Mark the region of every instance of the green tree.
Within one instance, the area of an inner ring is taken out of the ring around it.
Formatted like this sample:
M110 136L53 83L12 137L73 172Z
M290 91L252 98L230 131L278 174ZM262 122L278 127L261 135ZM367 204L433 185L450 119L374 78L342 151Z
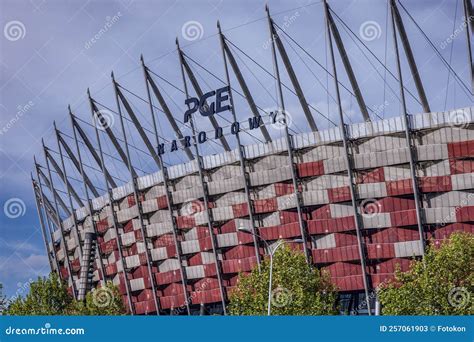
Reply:
M0 315L6 308L6 299L4 295L3 294L3 285L4 284L0 283Z
M413 261L410 270L406 272L397 271L394 280L382 285L378 292L379 297L382 307L382 313L386 315L470 315L474 314L474 308L472 302L474 296L473 292L474 280L474 235L466 233L455 233L445 242L439 248L429 247L425 255L424 261Z
M318 270L309 266L306 262L305 257L302 253L293 250L287 246L283 246L275 253L273 264L272 296L271 303L272 315L325 315L337 313L336 302L337 295L336 288L332 283L327 273L322 273ZM261 265L261 273L256 267L251 273L239 275L238 283L230 295L229 313L235 315L267 315L268 291L270 262L267 258Z
M110 282L103 287L87 293L85 301L74 300L68 293L66 283L60 280L57 274L53 272L47 278L39 277L37 281L31 283L29 293L24 297L18 297L10 303L4 313L10 315L120 315L126 312L124 308L120 294L117 287Z
M126 313L122 299L118 289L112 282L107 282L105 286L92 291L87 294L85 301L75 301L74 310L76 315L122 315Z
M51 273L49 277L38 277L38 279L30 284L30 290L26 297L24 298L20 296L11 302L5 312L10 315L63 315L69 312L72 301L72 297L68 294L66 285L61 281L56 273Z

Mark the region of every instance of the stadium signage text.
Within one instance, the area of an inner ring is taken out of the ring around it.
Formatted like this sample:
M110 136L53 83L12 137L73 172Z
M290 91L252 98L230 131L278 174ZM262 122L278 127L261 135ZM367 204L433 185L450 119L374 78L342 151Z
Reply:
M207 117L221 112L230 110L232 109L231 105L227 102L230 98L229 85L206 93L199 98L191 97L185 100L185 104L189 107L184 114L184 123L188 123L190 120L192 115L198 111L202 116ZM209 139L218 139L224 136L223 127L217 127L215 130L212 138L208 138L208 132L204 131L196 132L196 140L199 145L205 142ZM180 139L173 139L170 144L171 144L169 152L173 152L179 149L179 143L181 140L183 148L188 148L192 146L192 136L188 135ZM248 118L249 130L253 130L258 128L264 124L261 116L253 116ZM236 135L241 129L241 122L235 121L230 126L230 133ZM165 149L165 143L158 144L158 154L161 155L167 152ZM276 123L278 119L278 112L272 112L270 115L272 124ZM208 101L215 95L215 101Z

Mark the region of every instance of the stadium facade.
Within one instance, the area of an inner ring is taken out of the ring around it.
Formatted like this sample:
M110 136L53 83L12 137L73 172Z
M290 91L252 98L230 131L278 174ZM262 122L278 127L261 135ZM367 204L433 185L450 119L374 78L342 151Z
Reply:
M197 133L188 146L183 143L184 137L145 65L143 69L150 103L153 94L175 131L179 147L191 161L164 168L159 135L153 143L141 127L119 84L113 80L120 118L128 114L144 141L159 172L138 177L131 163L125 135L123 144L118 142L111 127L100 126L116 148L117 155L129 169L132 181L117 187L105 164L97 127L104 119L97 104L89 94L91 111L96 122L97 146L91 142L74 115L70 114L77 152L66 143L61 132L55 130L62 162L56 162L50 150L45 147L46 169L34 161L38 179L32 179L45 244L51 268L67 282L72 296L80 299L109 280L117 285L129 312L135 314L172 314L226 313L226 304L240 273L255 269L267 254L266 243L271 246L279 240L303 239L304 243L293 245L302 251L310 264L328 272L339 289L342 310L361 314L374 312L375 290L382 282L392 278L397 267L406 271L413 257L423 257L427 245L437 245L455 231L474 232L474 108L470 107L442 112L430 112L420 79L414 81L425 112L409 116L405 109L400 117L371 121L348 60L342 60L365 120L361 123L346 125L340 110L341 125L327 130L318 130L279 37L270 16L274 63L278 51L306 115L311 133L289 134L287 120L276 120L274 114L262 115L260 124L253 128L261 130L267 142L241 146L238 127L232 132L239 146L231 150L226 141L230 134L215 137L225 148L223 153L200 156ZM224 37L220 31L222 49L227 74L229 110L235 116L227 60L234 72L256 119L260 116ZM85 173L77 141L80 137L101 169L108 191L101 196ZM186 74L205 112L212 98L203 93L186 60L186 56L178 46L187 99ZM82 201L69 181L63 159L64 150L81 174L87 201ZM328 28L342 57L347 59L329 8L326 4ZM64 182L69 202L65 203L54 187L51 167ZM270 125L280 125L285 137L271 140L265 128ZM403 24L393 1L392 6L393 24L403 39ZM208 116L215 129L217 122L212 114ZM404 48L410 62L411 51ZM73 201L83 204L74 209ZM46 196L45 187L50 191L51 197Z

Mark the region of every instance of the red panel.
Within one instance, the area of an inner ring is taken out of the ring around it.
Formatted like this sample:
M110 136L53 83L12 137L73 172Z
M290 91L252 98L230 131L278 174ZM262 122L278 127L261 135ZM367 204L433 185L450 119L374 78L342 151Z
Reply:
M223 273L227 274L228 273L238 273L244 271L250 271L253 269L257 262L257 260L255 256L247 258L241 259L227 260L223 260L222 263L222 269Z
M185 306L185 298L184 294L179 294L174 296L170 296L160 297L160 304L163 309L173 309Z
M66 267L60 266L60 271L61 279L67 279L69 275L68 271Z
M394 245L391 243L381 243L379 244L368 244L367 247L367 252L369 259L383 259L394 258L395 256L395 252Z
M356 235L349 234L335 233L334 236L337 248L338 247L357 245L357 239Z
M123 254L125 257L133 255L135 255L139 254L138 251L138 245L135 243L129 247L125 247L123 250ZM159 247L161 246L156 246ZM141 254L144 255L146 254Z
M247 233L241 232L237 232L238 239L238 243L241 244L246 244L253 243L253 239L252 235Z
M376 204L378 207L379 212L390 212L407 210L411 209L415 209L415 204L414 200L394 197L387 197L378 200L377 199Z
M243 245L239 245L239 246L234 247L225 252L224 253L225 258L229 260L232 259L237 259L251 257L251 256L255 256L255 250L254 246ZM260 254L262 251L261 249Z
M156 283L159 285L163 285L181 281L181 276L180 271L176 270L171 271L158 273L155 274Z
M127 202L129 207L131 207L135 205L136 203L134 195L132 194L127 197ZM139 194L138 197L140 202L143 202L144 200L144 196L143 194Z
M328 189L328 192L329 202L332 203L342 202L351 200L350 192L350 188L347 186L343 186L345 187L341 187Z
M162 195L156 199L158 207L158 209L164 209L168 207L167 199L166 195Z
M348 246L344 247L325 249L312 249L313 259L315 263L329 263L341 261L353 261L360 260L360 257L357 246Z
M110 254L114 256L114 258L110 260L113 260L117 261L120 260L120 256L118 250L113 252ZM110 256L109 257L110 259Z
M191 296L193 305L194 304L207 303L211 303L220 302L221 298L220 289L213 289L209 290L199 291L192 292Z
M72 271L75 272L79 271L81 266L80 264L80 260L79 259L75 259L71 261L71 263Z
M450 166L450 171L452 175L457 174L470 173L474 172L474 160L449 160Z
M147 300L149 301L144 301L135 303L135 308L136 314L140 314L140 315L152 313L156 312L156 307L154 301L155 300Z
M175 244L174 237L172 233L167 233L169 234L165 234L158 237L153 241L153 245L155 248L171 246L175 246Z
M280 183L276 183L274 184L273 185L275 190L276 196L282 196L294 193L294 188L292 184Z
M332 278L333 283L338 287L340 291L352 291L364 289L363 280L363 279L362 275L354 275L352 276L340 277Z
M216 267L215 263L212 264L204 265L204 272L206 277L211 277L216 275L217 274Z
M354 216L349 216L345 217L332 219L320 220L307 220L308 228L308 232L311 234L323 234L339 232L355 230L355 221Z
M241 204L236 204L232 205L232 209L234 218L244 217L249 215L249 212L247 203L239 203Z
M314 161L316 162L311 162L301 163L297 164L297 169L299 177L319 176L324 174L324 166L323 161Z
M127 233L133 231L134 227L133 229L133 220L129 220L123 227L124 234L125 233Z
M398 267L401 271L405 272L409 270L410 269L411 259L399 258L394 258L389 260L381 262L372 267L374 269L372 273L384 274L389 273L394 273Z
M166 296L173 296L184 293L183 285L180 283L173 283L169 285L163 290L163 295Z
M472 224L460 223L453 223L435 230L434 235L435 239L444 239L449 238L450 235L455 232L465 232L474 233L474 225Z
M330 206L328 205L324 205L319 208L313 211L312 211L311 215L312 219L328 219L332 218L331 213Z
M166 246L167 256L169 258L171 257L175 257L177 254L176 249L176 245L174 244L172 245Z
M468 157L474 157L474 140L470 140L468 141L456 142L452 143L448 143L448 152L449 158Z
M284 239L288 238L301 237L301 232L300 227L298 222L293 222L295 223L291 223L283 225L279 227L279 232L280 238L284 238Z
M189 266L203 265L202 255L201 253L197 253L189 258L188 261Z
M147 301L154 300L154 294L152 290L150 289L144 289L136 296L137 300L137 302Z
M363 272L362 271L360 264L356 264L341 262L337 262L323 268L323 270L328 271L332 278L333 277L341 277L353 275L359 275Z
M456 221L459 222L467 222L474 221L474 206L467 206L463 207L460 207L456 208Z
M367 239L373 243L391 243L405 241L411 241L416 240L420 238L418 230L410 229L396 228L393 227L385 229L376 232L371 236L371 240Z
M451 178L450 176L438 176L434 177L421 177L419 180L420 187L422 192L445 192L452 191L452 187Z
M229 285L226 289L227 291L227 293L229 293L229 289L237 285L239 279L239 275L234 275L236 276L230 277L228 281ZM246 272L242 272L242 274L249 274Z
M267 199L255 200L253 203L255 213L260 214L258 213L263 213L274 212L278 210L277 199L275 198L269 198L271 199Z
M180 228L191 228L195 226L196 226L195 219L194 217L190 216L178 216L176 217L177 227Z
M143 265L138 267L131 272L131 277L134 279L143 278L141 277L145 278L149 276L148 271L148 267ZM157 267L152 267L152 273L154 273L158 272L158 271Z
M107 265L105 268L105 272L107 276L115 275L117 272L117 267L116 263L114 263Z
M372 282L372 286L375 288L382 284L391 280L394 279L394 274L392 273L386 273L384 274L372 274L371 276Z
M280 222L281 224L285 224L289 223L298 222L299 218L298 219L298 214L297 212L287 211L280 211ZM307 215L304 213L302 213L302 216L303 220L307 219Z
M100 250L105 254L110 254L112 251L117 250L117 242L116 238L113 238L113 239L103 243L100 243Z
M123 273L119 273L121 274L118 274L120 283L118 285L119 293L122 295L126 295L127 293L125 282L124 274Z
M99 233L101 234L106 232L107 231L109 227L108 220L107 218L101 220L96 223L96 228L98 232Z
M399 211L390 213L391 223L394 226L405 226L416 225L417 223L416 210L405 210L403 211Z
M260 234L264 240L277 240L279 237L279 233L278 226L274 226L272 227L262 227L258 229Z
M384 182L385 180L383 167L381 167L364 173L360 172L359 173L357 177L357 183L361 184L362 183L375 183Z
M386 182L387 194L389 196L395 196L407 194L412 194L413 192L412 182L411 179L406 179L402 180L392 181L388 181Z
M222 225L220 229L221 233L230 233L235 232L237 231L236 226L235 220L231 220Z
M127 197L128 207L131 207L135 205L136 203L134 196L135 195L130 195Z
M194 290L213 289L219 288L220 287L219 282L216 278L203 278L194 283L193 289L194 287Z
M205 251L212 250L212 241L210 236L206 237L202 239L199 239L199 243L200 249L201 251Z

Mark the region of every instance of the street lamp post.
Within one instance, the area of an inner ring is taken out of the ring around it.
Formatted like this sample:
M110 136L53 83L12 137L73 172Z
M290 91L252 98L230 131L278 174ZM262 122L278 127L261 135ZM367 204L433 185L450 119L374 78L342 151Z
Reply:
M261 239L265 244L267 248L270 259L269 282L268 296L267 311L267 315L270 316L271 314L271 307L272 285L273 262L273 257L276 252L278 248L286 243L301 243L305 242L302 239L284 240L279 241L274 248L271 248L267 241L259 235L253 232L245 227L239 227L238 230L248 234L254 235Z

